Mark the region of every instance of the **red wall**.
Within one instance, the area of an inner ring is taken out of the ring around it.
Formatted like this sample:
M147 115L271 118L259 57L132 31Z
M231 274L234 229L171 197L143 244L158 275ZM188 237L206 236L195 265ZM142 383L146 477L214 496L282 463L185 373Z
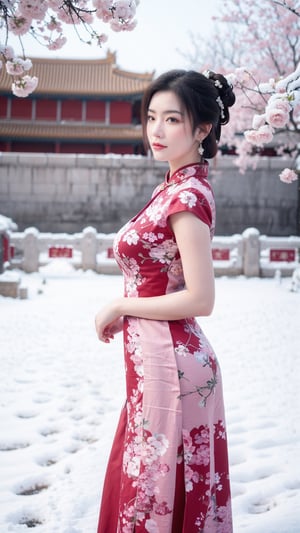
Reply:
M94 143L88 144L90 143L79 143L68 142L64 143L60 143L58 151L60 153L74 153L99 154L103 154L104 152L104 148L103 144Z
M82 117L82 102L79 100L63 100L61 103L61 119L64 120L74 120L81 121Z
M7 97L3 96L0 96L0 117L2 118L6 118L7 114Z
M131 124L132 116L132 106L130 102L112 101L110 104L110 123L113 124Z
M104 122L105 120L105 102L101 101L87 101L86 104L86 120L89 121L93 121Z
M1 143L0 150L5 151L64 153L81 153L102 154L110 152L121 154L134 154L134 146L131 144L126 144L121 141L118 143L77 143L70 140L69 142L53 141L39 141L25 140L12 140L8 143L4 139ZM110 124L131 124L133 112L131 102L121 101L111 101L109 105L110 113ZM43 120L48 121L57 121L57 115L58 101L52 98L47 99L35 99L35 116L37 121ZM24 98L11 97L11 119L31 120L32 116L32 98ZM80 122L83 117L83 104L81 100L72 99L68 100L61 100L61 120L74 120ZM106 101L86 100L86 122L105 122L106 114ZM8 97L0 96L0 118L6 118L7 114Z
M27 152L52 153L56 150L54 150L55 146L53 142L37 142L31 141L27 142L19 141L12 141L11 144L11 151L14 152Z
M11 143L8 141L0 141L0 151L4 152L8 152L12 151L11 147Z
M120 154L134 154L134 148L132 144L114 143L108 144L100 143L79 143L69 142L61 143L58 141L43 141L39 142L31 141L19 141L0 142L0 151L7 152L7 151L16 152L60 153L72 153L95 154L113 153ZM142 148L141 146L138 153L142 153Z
M54 100L49 100L36 100L36 119L39 120L51 120L55 121L57 116L57 102Z
M114 153L121 154L133 154L133 146L132 144L128 145L123 144L119 143L120 144L112 144L111 146L112 150L110 150Z
M26 98L14 97L12 99L11 114L11 118L31 119L32 115L32 102L30 99Z

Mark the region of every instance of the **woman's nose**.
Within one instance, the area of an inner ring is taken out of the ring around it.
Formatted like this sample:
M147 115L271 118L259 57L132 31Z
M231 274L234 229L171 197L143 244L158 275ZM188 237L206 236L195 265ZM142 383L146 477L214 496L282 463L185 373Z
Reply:
M155 137L161 137L162 135L162 123L160 121L156 121L153 126L153 128L152 132Z

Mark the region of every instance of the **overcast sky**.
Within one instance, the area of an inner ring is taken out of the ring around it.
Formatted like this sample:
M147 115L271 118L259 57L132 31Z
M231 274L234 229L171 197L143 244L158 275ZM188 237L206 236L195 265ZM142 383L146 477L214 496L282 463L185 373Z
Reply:
M122 69L139 72L150 72L154 71L158 74L171 68L186 68L186 62L176 50L186 51L189 46L189 32L200 34L207 36L213 27L212 15L216 14L220 0L141 0L137 10L138 25L133 32L123 32L118 34L110 32L108 41L102 49L92 48L81 43L76 36L72 28L68 29L68 43L58 52L48 52L46 48L40 46L34 41L26 39L25 51L29 57L53 57L86 58L105 57L108 48L117 53L117 64ZM101 22L101 32L108 33L107 26ZM12 43L15 48L15 52L20 52L16 44Z

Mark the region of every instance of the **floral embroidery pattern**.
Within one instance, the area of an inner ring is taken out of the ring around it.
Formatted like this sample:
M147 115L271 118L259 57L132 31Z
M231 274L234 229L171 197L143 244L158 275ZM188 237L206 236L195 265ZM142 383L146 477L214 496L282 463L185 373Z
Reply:
M173 240L167 240L162 243L152 247L152 248L149 252L149 257L154 261L158 261L163 264L167 263L171 263L175 256L177 251L177 247L176 242L175 244Z
M123 237L126 242L130 245L132 244L136 245L138 241L139 237L136 231L136 230L132 229L134 230L129 230Z
M191 192L185 191L184 191L179 194L179 198L182 203L187 205L191 208L195 206L197 201L197 198L195 194Z
M167 322L124 317L124 343L127 401L120 418L126 417L124 424L126 428L120 448L122 469L121 481L115 480L119 487L119 500L116 493L116 502L107 501L104 505L107 515L107 522L98 533L132 533L136 530L152 533L161 533L172 530L173 515L184 517L183 533L200 533L206 531L217 533L232 533L227 447L219 366L213 350L196 320L192 318ZM148 297L170 293L184 288L183 268L175 237L167 220L174 212L189 211L209 225L211 236L214 232L215 214L213 194L206 179L207 165L191 165L180 170L154 192L152 200L142 211L121 229L114 244L115 255L124 276L124 296L129 297ZM176 484L185 491L184 506L177 515L174 506ZM119 526L110 528L112 512Z
M183 444L178 453L178 463L184 462L185 489L187 493L196 490L196 485L198 485L199 503L199 507L203 507L204 511L200 512L195 520L195 524L199 529L196 531L205 531L205 527L209 525L212 517L216 525L215 531L226 533L231 530L232 525L230 511L227 506L222 505L218 506L219 502L223 503L223 492L228 490L228 476L221 471L216 471L212 480L210 476L211 446L211 437L216 443L217 439L222 438L221 446L223 446L226 454L226 435L224 429L224 425L222 421L218 421L213 428L213 436L210 435L209 425L201 426L190 431L183 429ZM217 449L221 450L220 445Z

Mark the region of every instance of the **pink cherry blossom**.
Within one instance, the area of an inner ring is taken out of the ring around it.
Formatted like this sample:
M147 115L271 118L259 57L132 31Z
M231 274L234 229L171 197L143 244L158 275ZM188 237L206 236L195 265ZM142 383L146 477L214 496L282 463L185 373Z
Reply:
M30 2L26 0L19 0L19 4L18 7L20 14L27 18L42 20L45 16L48 6L46 0L30 0Z
M65 37L61 35L56 39L50 42L47 46L48 49L51 50L56 50L61 49L66 42L67 41L66 37Z
M264 83L260 83L258 87L259 91L262 93L272 93L274 90L275 85L275 81L274 79L270 79L269 82Z
M282 182L289 184L298 179L298 177L296 173L293 170L286 168L280 173L279 177Z
M63 22L66 24L71 25L76 25L80 24L80 18L74 13L71 18L70 15L68 11L60 10L57 14L58 18Z
M137 24L137 21L135 20L130 20L132 21L127 21L121 24L120 25L120 30L123 31L133 31L135 28ZM111 24L111 28L115 31L112 25L112 22Z
M24 16L20 15L18 17L17 13L16 15L8 20L8 29L14 34L20 36L24 35L29 32L31 25L32 20L29 18L25 18Z
M250 143L254 145L261 146L264 144L268 143L272 140L273 136L273 132L271 127L269 125L265 125L258 128L260 129L254 130L246 130L244 133L246 140Z
M247 130L244 132L244 136L248 143L255 145L258 143L258 137L257 130Z
M113 0L93 0L93 4L96 9L99 10L104 9L102 10L107 10L112 9L114 3Z
M288 101L287 99L287 95L283 96L284 95L279 95L276 93L270 97L267 106L268 109L272 107L275 108L280 109L288 113L292 110L292 106L291 105Z
M26 97L36 89L38 82L38 78L36 77L31 77L27 75L24 76L14 81L12 85L12 91L15 96L22 97Z
M92 25L93 23L93 19L94 21L93 15L90 13L81 13L81 17L82 21L84 21L85 24L89 24Z
M288 123L289 119L289 113L279 108L273 107L274 106L270 107L266 107L266 120L270 125L271 126L275 128L282 128Z
M3 24L8 33L16 35L20 37L21 46L23 46L22 37L28 33L43 43L50 50L57 50L63 47L67 40L63 33L62 23L78 26L77 34L82 41L89 44L94 43L100 46L107 41L107 34L98 32L98 28L93 26L97 18L110 25L112 30L117 32L124 31L132 31L136 25L135 16L139 0L10 0L3 3L8 5L8 15L5 19ZM15 79L16 76L21 76L28 68L20 60L13 62L15 55L11 46L0 44L0 54L4 60L5 64L8 60L7 72L14 77L12 89L15 95L19 95L23 97L31 92L35 84L34 81L25 78ZM2 64L0 60L0 69Z
M105 22L109 22L113 17L113 1L111 0L102 0L104 1L98 0L93 0L93 5L95 6L96 10L96 16Z
M256 114L253 116L252 123L252 127L253 129L257 129L265 124L266 119L266 115L265 114L261 114L261 115Z
M107 42L108 38L109 37L105 34L101 34L97 36L96 40L97 42L100 46L106 42Z
M265 126L261 126L257 131L258 135L258 144L261 145L270 142L273 138L273 132L272 128L268 125L263 125Z
M14 60L6 62L6 70L8 74L13 75L19 75L23 74L24 70L20 60L19 58L15 58Z
M300 128L299 116L300 92L300 68L299 59L295 54L295 46L299 33L299 10L290 11L289 7L296 8L293 0L275 2L267 0L263 3L259 0L229 0L220 7L220 14L216 19L222 22L221 34L223 42L230 42L232 34L239 27L238 34L246 39L246 45L240 53L233 42L230 46L232 59L229 58L228 50L219 52L213 58L213 52L218 50L219 32L215 32L215 42L208 42L205 49L199 38L199 58L204 56L207 49L208 65L213 64L215 72L222 72L225 66L225 76L234 87L236 96L236 103L230 112L230 123L222 132L223 143L234 146L239 156L234 161L241 171L254 166L257 158L253 150L253 145L262 146L274 136L274 147L279 155L283 153L294 159L299 155L299 146L298 139ZM247 67L236 69L231 73L227 65L238 65L239 61ZM254 131L268 124L272 130L258 133ZM243 140L235 134L248 130ZM249 154L245 147L249 140L252 148ZM265 115L268 108L268 119L264 120L257 117ZM276 113L271 107L281 111ZM252 121L252 131L248 128Z
M54 10L55 10L55 11L59 9L61 5L61 0L48 0L48 6Z
M26 71L30 70L32 67L32 63L30 59L26 59L24 60L20 58L17 57L13 59L6 62L6 69L8 74L15 76L21 75Z
M116 3L115 12L115 17L119 18L120 19L127 20L133 18L135 15L136 10L134 1L130 4L128 0L120 0Z
M62 31L62 26L61 22L56 19L56 18L52 16L50 20L46 25L46 28L50 31L56 31L61 33Z
M114 32L118 33L124 31L124 28L125 24L123 24L117 19L112 18L112 20L110 22L110 27Z
M243 83L247 82L249 80L250 76L250 75L247 68L243 67L240 67L235 70L236 82Z
M10 46L8 46L4 45L4 46L0 44L0 53L5 59L6 60L12 60L15 56L14 49Z

